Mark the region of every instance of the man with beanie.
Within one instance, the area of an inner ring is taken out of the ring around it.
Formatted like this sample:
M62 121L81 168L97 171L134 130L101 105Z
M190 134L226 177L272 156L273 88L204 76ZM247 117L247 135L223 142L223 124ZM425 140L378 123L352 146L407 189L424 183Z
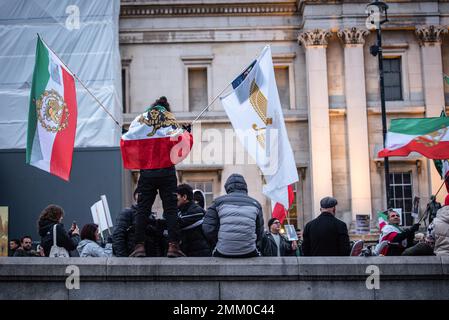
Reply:
M321 214L315 219L309 222L304 228L302 248L304 256L349 256L350 252L350 245L348 232L346 224L335 217L337 201L334 197L325 197L320 202L320 210Z
M226 195L216 198L207 211L202 226L204 234L214 249L213 256L220 257L239 258L254 257L259 256L258 246L263 236L263 227L264 223L262 209L260 203L247 195L248 191L246 182L242 175L238 174L232 174L227 180L225 184Z
M269 231L265 233L262 239L261 250L262 256L294 256L296 251L297 247L296 241L290 242L284 235L280 234L280 229L281 225L279 220L276 218L271 218L268 222L268 227Z

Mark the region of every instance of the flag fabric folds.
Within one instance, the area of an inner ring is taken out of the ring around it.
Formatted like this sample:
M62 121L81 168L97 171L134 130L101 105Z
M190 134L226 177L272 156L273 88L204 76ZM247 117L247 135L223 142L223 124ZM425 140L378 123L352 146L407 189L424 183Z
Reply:
M151 109L135 118L130 125L129 130L122 136L120 144L124 168L129 169L156 169L169 167L178 163L185 159L189 153L193 144L193 137L188 131L182 128L176 120L173 114L167 111L162 107L151 108Z
M38 36L36 51L35 64L31 88L28 119L26 163L39 168L68 181L70 176L77 121L77 106L75 82L72 73L66 68L64 64L46 45Z
M433 117L431 118L416 118L394 119L391 122L390 128L387 134L386 141L386 145L385 149L381 150L378 155L379 157L406 156L413 152L417 152L430 159L449 159L449 117Z
M288 212L291 208L294 201L294 194L292 185L288 185L288 196L289 204L288 208L286 208L281 204L276 202L272 211L272 217L278 219L282 225L282 223L283 223L288 214Z
M266 46L257 59L250 64L243 73L232 82L233 91L220 99L239 140L247 152L255 161L264 176L266 183L263 188L263 193L275 203L279 204L288 209L290 205L288 186L298 181L298 175L294 157L288 137L276 84L271 54L271 48Z

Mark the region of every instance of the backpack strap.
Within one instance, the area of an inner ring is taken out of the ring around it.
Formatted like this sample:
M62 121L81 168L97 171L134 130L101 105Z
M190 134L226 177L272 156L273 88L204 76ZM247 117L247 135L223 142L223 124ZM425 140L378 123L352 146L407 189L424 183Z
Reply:
M57 224L54 224L53 229L53 245L56 246L57 236L56 232Z

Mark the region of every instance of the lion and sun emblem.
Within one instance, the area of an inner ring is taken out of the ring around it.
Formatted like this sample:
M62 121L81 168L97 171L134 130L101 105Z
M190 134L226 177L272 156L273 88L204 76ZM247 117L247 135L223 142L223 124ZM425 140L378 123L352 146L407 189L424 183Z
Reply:
M157 109L152 109L148 112L148 116L141 115L138 120L139 123L152 127L152 131L146 136L151 137L155 135L155 134L160 128L171 127L172 130L167 133L169 135L173 134L176 130L180 128L180 126L176 120L173 114L167 111L161 111Z
M56 90L50 89L52 90L46 90L39 98L36 102L37 112L37 116L39 121L41 125L46 131L55 133L59 131L63 130L68 127L69 111L67 106L63 99Z

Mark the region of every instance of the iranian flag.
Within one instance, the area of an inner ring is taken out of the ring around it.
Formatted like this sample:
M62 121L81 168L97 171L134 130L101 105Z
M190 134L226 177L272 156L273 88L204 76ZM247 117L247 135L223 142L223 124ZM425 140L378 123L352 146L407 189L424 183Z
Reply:
M434 117L432 118L416 118L396 119L392 120L386 139L386 148L380 151L378 157L406 156L413 152L417 152L430 159L449 159L449 117Z
M387 211L383 212L378 212L378 225L380 232L388 223L388 215Z
M65 67L63 62L52 52L42 40L38 37L36 50L35 65L32 82L29 107L26 158L26 163L39 168L68 181L70 176L77 121L77 108L75 82L72 73Z
M281 203L277 202L274 204L274 208L272 210L272 217L278 219L280 222L282 224L287 216L288 216L289 209L291 209L294 201L294 196L293 185L289 185L286 189L288 189L286 191L288 194L289 207L287 210Z
M156 169L169 167L179 163L186 158L190 151L193 144L193 138L190 133L179 125L173 114L169 112L162 106L157 106L150 109L146 112L136 117L132 122L127 132L121 137L121 150L124 168L129 169Z

